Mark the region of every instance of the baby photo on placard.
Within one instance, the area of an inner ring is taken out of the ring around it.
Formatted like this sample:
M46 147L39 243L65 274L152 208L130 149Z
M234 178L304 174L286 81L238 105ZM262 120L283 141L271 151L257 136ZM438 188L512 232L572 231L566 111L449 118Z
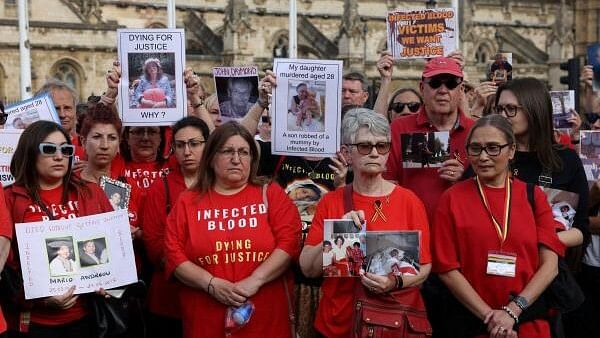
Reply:
M367 254L366 260L368 263L367 272L378 275L386 276L390 274L415 276L419 274L420 266L419 259L420 235L420 231L383 231L379 232L367 232L366 242Z

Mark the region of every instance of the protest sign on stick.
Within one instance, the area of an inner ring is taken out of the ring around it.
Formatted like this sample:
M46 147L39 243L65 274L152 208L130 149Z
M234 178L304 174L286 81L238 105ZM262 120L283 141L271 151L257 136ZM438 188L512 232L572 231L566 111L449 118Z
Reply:
M109 289L137 282L137 277L127 209L112 212L70 219L15 224L26 300L31 299L64 294L71 286L76 286L75 294L94 292L100 288Z
M183 78L183 67L185 63L185 38L183 29L119 29L118 34L118 51L121 64L122 74L119 91L119 105L122 122L126 126L145 126L171 125L188 114L187 109L186 93Z
M243 118L258 99L258 71L256 66L243 66L239 67L217 67L213 68L213 73L219 106L223 122L231 120L239 120Z
M273 111L272 152L276 154L299 156L334 156L339 149L341 139L340 130L341 108L342 61L287 59L274 59L274 71L277 77L277 86L274 91L272 102Z
M388 47L395 59L429 58L447 55L456 49L456 39L458 39L456 32L456 19L455 10L451 8L439 8L437 9L411 10L397 10L388 12L386 20L387 24Z
M4 125L4 129L18 129L22 130L34 122L41 120L53 121L60 124L60 120L57 113L53 102L49 94L45 92L45 94L26 100L17 103L6 108L5 112L8 116L5 124Z
M14 178L10 171L10 164L23 130L16 130L6 129L4 130L0 130L0 181L3 187L10 185L14 182Z

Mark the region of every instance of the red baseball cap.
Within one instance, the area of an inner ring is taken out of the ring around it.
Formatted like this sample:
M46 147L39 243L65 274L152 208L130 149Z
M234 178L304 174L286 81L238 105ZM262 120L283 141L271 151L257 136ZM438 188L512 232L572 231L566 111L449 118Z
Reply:
M461 78L465 77L460 66L457 61L451 58L443 57L436 57L427 62L424 68L423 72L422 77L427 78L435 76L441 74L450 74Z

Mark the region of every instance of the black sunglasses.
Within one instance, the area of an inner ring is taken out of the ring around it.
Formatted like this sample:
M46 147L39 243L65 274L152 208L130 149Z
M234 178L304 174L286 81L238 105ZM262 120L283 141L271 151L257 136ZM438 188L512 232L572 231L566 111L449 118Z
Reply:
M405 109L403 108L408 107L409 111L413 113L416 113L419 109L421 105L421 103L417 102L403 103L399 102L395 102L390 105L389 109L395 111L396 113L400 113Z
M435 77L433 78L425 79L424 82L428 84L432 89L436 89L440 88L442 84L445 85L447 89L452 90L454 89L458 86L463 82L463 79L458 77L449 77L451 78L445 77Z

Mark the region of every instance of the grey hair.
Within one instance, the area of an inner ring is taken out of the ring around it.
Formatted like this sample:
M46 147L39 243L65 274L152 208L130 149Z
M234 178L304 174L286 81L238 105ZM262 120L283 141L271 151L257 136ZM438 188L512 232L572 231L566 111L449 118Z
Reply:
M79 103L79 96L76 90L71 87L67 84L59 80L54 78L49 78L44 84L33 96L36 96L47 93L51 95L53 91L58 90L64 90L68 91L71 95L74 103L73 108L75 108Z
M362 127L366 127L374 136L385 136L389 142L391 138L390 133L390 127L387 119L382 115L368 108L355 108L348 111L345 115L342 122L342 144L351 144L355 143L358 130Z
M343 80L356 81L360 81L361 83L361 87L364 92L368 91L368 84L365 75L359 72L351 72L349 73L348 73L343 76Z

